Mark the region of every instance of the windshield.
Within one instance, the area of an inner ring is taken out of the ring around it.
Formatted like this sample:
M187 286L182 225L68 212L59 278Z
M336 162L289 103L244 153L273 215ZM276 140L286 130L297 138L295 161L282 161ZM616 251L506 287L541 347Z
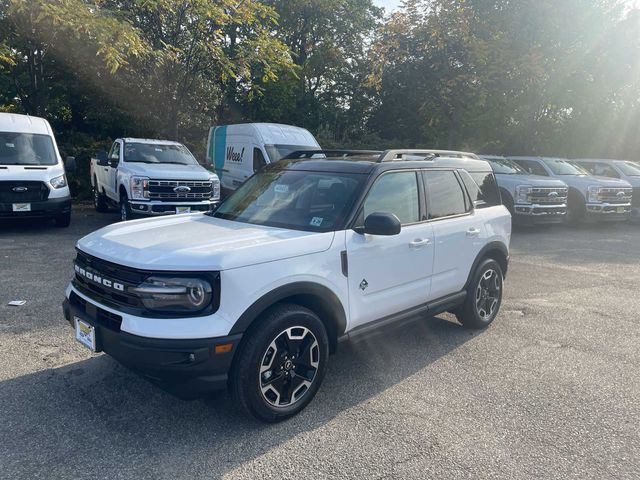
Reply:
M296 151L316 150L320 147L305 145L264 145L269 158L270 162L273 163Z
M282 170L274 172L266 171L253 176L226 200L221 205L212 215L218 218L253 224L316 232L334 231L342 229L347 216L366 176L355 174Z
M147 143L125 142L124 160L127 162L146 163L192 165L198 165L197 160L185 146L178 144L153 144Z
M582 167L578 165L565 160L559 159L545 159L544 161L546 165L550 168L555 175L590 175L589 172Z
M506 159L493 159L487 160L493 169L494 173L501 174L524 174L528 173L524 170L514 162L510 160L505 158Z
M9 132L0 132L0 164L5 165L56 165L58 161L53 143L51 137L47 135Z
M623 174L627 176L640 176L640 166L632 162L628 161L622 162L616 162L616 165Z

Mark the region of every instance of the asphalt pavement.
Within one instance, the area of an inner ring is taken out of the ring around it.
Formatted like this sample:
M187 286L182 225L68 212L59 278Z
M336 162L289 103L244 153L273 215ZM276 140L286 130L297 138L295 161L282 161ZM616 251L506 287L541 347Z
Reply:
M20 222L0 222L0 479L72 478L76 479L323 478L456 478L575 478L579 479L640 478L640 226L620 225L527 229L514 232L510 267L501 314L489 329L477 333L464 330L448 315L421 318L356 341L344 342L333 356L321 391L302 414L280 425L263 425L237 413L226 392L205 400L182 401L149 384L104 354L92 355L73 339L73 331L62 316L61 304L72 270L75 241L85 234L117 220L116 214L98 214L86 209L75 211L70 229ZM7 306L10 300L27 300L22 307Z

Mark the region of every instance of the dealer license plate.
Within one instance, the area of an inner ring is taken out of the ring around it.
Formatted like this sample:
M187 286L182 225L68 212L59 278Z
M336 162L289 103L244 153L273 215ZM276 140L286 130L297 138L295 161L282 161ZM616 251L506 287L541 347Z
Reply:
M15 203L12 205L14 213L15 212L27 212L31 211L31 204L29 203Z
M77 317L74 317L75 325L75 334L76 340L95 353L96 347L95 329L93 326Z
M617 213L625 213L625 208L623 207L617 207Z
M176 214L181 214L190 213L191 210L190 207L185 207L177 206L176 209Z

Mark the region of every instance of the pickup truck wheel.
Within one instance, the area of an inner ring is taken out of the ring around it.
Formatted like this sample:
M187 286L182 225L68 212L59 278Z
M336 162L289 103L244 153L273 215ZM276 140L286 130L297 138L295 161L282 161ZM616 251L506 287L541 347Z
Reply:
M54 220L55 220L55 225L58 227L65 228L70 226L71 218L71 212L66 213L62 214L56 216Z
M503 287L503 273L499 263L492 259L486 259L480 263L467 289L467 296L464 304L456 311L456 315L461 324L467 328L476 329L480 329L488 327L496 317L501 306Z
M106 196L101 192L97 184L97 181L94 181L95 185L93 188L94 200L94 206L96 211L103 213L108 211L108 208Z
M262 421L271 423L284 420L297 414L309 404L319 388L325 374L329 350L327 333L323 323L313 312L301 306L290 304L279 304L266 312L256 325L245 334L246 341L241 347L234 361L230 376L229 387L234 401L243 412Z
M133 214L131 208L129 204L127 195L123 193L120 197L120 209L121 221L125 221L133 219Z

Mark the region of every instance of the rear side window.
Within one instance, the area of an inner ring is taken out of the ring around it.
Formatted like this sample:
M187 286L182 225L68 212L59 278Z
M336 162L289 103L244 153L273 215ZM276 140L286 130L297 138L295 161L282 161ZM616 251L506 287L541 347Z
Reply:
M435 219L467 213L469 209L465 200L465 193L456 176L453 171L436 171L432 170L423 172L424 179L427 186L427 209L429 213L429 219Z
M419 199L416 173L412 171L407 172L397 172L387 173L378 178L371 189L363 205L363 220L371 213L390 213L395 214L403 225L419 222Z
M502 204L498 186L494 175L490 172L469 172L462 170L459 173L476 208L485 208Z

